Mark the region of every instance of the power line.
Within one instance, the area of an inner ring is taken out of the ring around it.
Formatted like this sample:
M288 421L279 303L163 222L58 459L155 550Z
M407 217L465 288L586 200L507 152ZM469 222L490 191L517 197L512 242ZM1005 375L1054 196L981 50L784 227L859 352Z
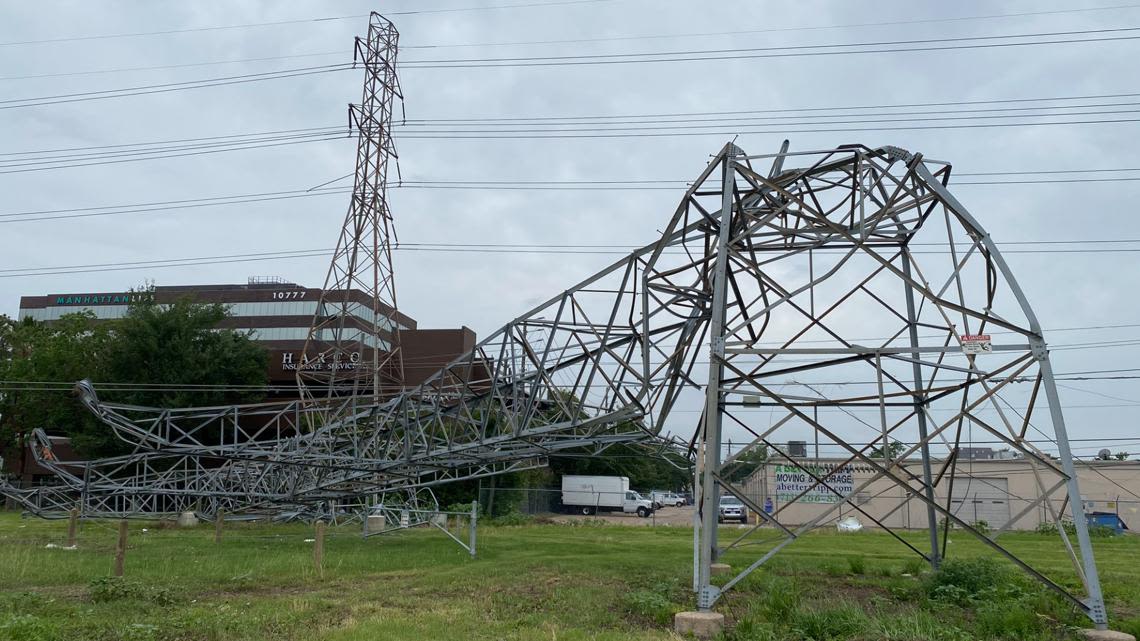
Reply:
M710 136L769 135L782 135L798 133L839 133L974 129L1068 125L1119 124L1140 122L1139 118L1125 119L1077 120L1055 122L978 123L937 125L908 125L888 127L845 127L789 129L785 127L764 129L729 128L713 131L651 131L574 133L529 133L505 135L497 132L473 133L441 131L428 134L420 133L403 133L396 138L400 140L418 139L423 140L441 139L446 140L487 140L491 139L508 140L557 139L589 139Z
M77 36L33 40L2 42L0 46L12 46L127 38L194 33L262 27L362 19L369 18L368 14L354 14L350 15L331 16L275 21L165 30L157 31ZM385 11L384 16L407 16L503 9L550 7L616 1L614 0L556 0L547 2L530 2L507 4L397 11Z
M22 173L70 168L108 165L193 156L296 145L346 139L345 133L314 133L309 134L206 144L167 148L134 150L109 153L86 157L79 155L66 159L39 159L22 162L0 161L0 174Z
M64 219L137 213L143 213L312 197L348 193L347 188L316 188L318 189L274 191L163 201L71 208L28 210L0 213L0 223ZM473 189L514 188L539 189L603 188L608 189L678 189L687 187L691 182L683 180L589 180L535 181L518 179L514 180L408 180L392 186L396 189ZM957 176L1002 176L1131 172L1140 171L1140 168L1118 167L1022 171L958 172ZM954 181L955 186L978 184L1026 184L1060 182L1095 182L1103 179L1081 179L1015 181ZM1074 241L1019 241L1004 244L1037 244L1058 243L1067 244ZM1119 239L1084 239L1080 243L1125 242ZM1125 177L1108 180L1133 181L1137 178Z
M714 32L636 35L586 38L537 40L506 42L411 44L401 44L402 49L431 49L576 44L646 40L701 38L759 34L778 32L792 32L954 22L1105 11L1138 8L1137 4L1097 7L941 18L834 25L772 28ZM0 77L1 81L92 75L259 62L344 55L343 51L332 51L195 62L187 63L45 73ZM191 29L127 34L6 43L0 43L0 47L41 42L57 42L87 39L99 39L194 32L309 23L364 18L364 15L352 15Z
M333 249L301 249L281 251L141 261L8 269L0 270L0 278L8 278L175 267L317 257L325 257L332 253ZM589 246L560 246L556 245L536 246L501 246L493 244L401 243L393 247L393 251L410 252L437 252L460 253L572 255L608 255L621 256L628 255L633 249L620 250ZM1047 254L1052 255L1068 253L1093 254L1140 253L1140 248L1098 248L1089 249L1005 250L1002 254ZM948 251L932 251L918 250L910 253L946 255ZM674 252L683 256L685 252Z
M1069 105L1021 106L974 109L941 109L921 111L885 111L891 109L940 106L956 107L1017 102L1059 102L1077 100L1103 100L1113 98L1140 96L1136 94L1100 95L943 103L900 104L889 107L884 105L820 107L652 114L639 114L518 117L412 119L402 123L395 123L395 127L416 130L430 126L448 125L453 132L457 126L478 126L487 131L504 131L502 127L525 125L544 128L563 127L599 127L625 124L670 126L694 123L719 123L746 124L756 120L770 120L877 117L890 119L880 121L888 123L912 120L898 116L935 116L941 119L963 119L952 117L961 114L974 119L979 114L1052 110L1092 109L1112 107L1138 107L1140 103L1135 101ZM233 140L251 137L345 131L345 126L331 125L320 127L312 127L124 143L0 152L0 156L39 156L68 152L95 152L118 149ZM1136 110L1106 112L1046 113L985 117L1061 117L1115 113L1131 113ZM813 120L805 123L780 123L785 125L816 124L844 124L849 121L819 122ZM853 113L818 113L846 111Z
M716 37L770 33L826 30L941 23L1037 16L1139 8L1137 4L1098 7L983 15L860 23L854 23L834 25L819 25L796 27L783 27L713 32L618 36L551 40L539 40L504 42L454 43L419 45L401 45L404 49L426 49L476 47L519 46L563 44L576 44L639 40Z
M541 67L705 61L803 57L980 49L1080 43L1125 41L1140 39L1140 35L1112 35L1100 38L1070 38L1076 36L1103 34L1134 34L1140 27L1115 28L947 38L938 38L766 47L745 47L718 49L578 55L406 60L400 64L405 68L424 69L511 67ZM1029 38L1063 38L1067 39L1040 40L1024 42L991 42L997 40ZM974 43L970 44L948 44L936 47L929 45L946 43ZM871 50L864 47L880 47Z
M267 72L210 78L179 82L116 88L105 90L12 99L0 100L0 110L108 99L231 85L321 74L353 69L353 64L335 64L310 67L296 68Z
M1131 33L1140 31L1140 27L1121 28L938 39L882 41L867 43L808 45L785 47L741 48L688 51L507 58L482 58L412 61L401 63L404 68L431 68L507 66L550 66L616 64L642 62L673 62L699 60L745 59L800 56L947 50L1131 40L1140 39L1140 35L1124 35L1105 38L993 43L978 44L867 50L849 49L861 46L893 46L917 43L979 42L1000 39L1065 36L1092 34ZM8 109L143 95L325 73L352 69L351 64L335 64L181 82L120 88L98 91L4 100L0 100L0 109ZM844 49L840 51L805 51L818 49Z

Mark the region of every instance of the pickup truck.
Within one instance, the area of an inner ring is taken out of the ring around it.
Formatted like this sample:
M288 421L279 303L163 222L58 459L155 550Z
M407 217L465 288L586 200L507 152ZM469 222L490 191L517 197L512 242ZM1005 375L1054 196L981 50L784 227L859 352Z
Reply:
M685 503L683 498L676 494L671 492L657 491L653 491L649 497L656 507L670 506L671 507L682 507Z
M747 509L737 497L729 495L721 496L719 503L718 523L723 523L727 521L738 521L743 524L748 523Z

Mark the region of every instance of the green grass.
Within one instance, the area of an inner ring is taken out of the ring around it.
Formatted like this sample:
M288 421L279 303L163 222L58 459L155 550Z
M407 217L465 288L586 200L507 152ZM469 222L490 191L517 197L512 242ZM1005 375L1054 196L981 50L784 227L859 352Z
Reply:
M351 641L398 639L643 640L672 639L672 614L691 607L691 532L686 528L539 525L480 527L477 560L436 531L420 530L362 540L356 528L330 528L322 574L312 565L312 529L304 525L232 524L221 544L214 544L212 525L184 531L133 521L124 580L110 579L116 533L110 522L84 522L78 550L48 549L46 543L63 544L67 523L0 515L0 640L167 640L290 639ZM728 593L717 607L731 622L725 639L846 639L933 640L1071 638L1070 626L1083 624L1071 607L1027 580L1007 562L988 563L968 561L992 553L963 535L951 535L950 555L967 561L935 577L910 560L914 553L885 534L866 532L843 535L823 532L803 537ZM1135 630L1140 622L1140 537L1120 537L1095 541L1115 629ZM1035 534L1013 534L1001 540L1013 550L1068 585L1075 583L1071 565L1056 538ZM724 560L739 569L772 545L763 530L753 545L728 553ZM912 545L921 546L924 533L903 535Z

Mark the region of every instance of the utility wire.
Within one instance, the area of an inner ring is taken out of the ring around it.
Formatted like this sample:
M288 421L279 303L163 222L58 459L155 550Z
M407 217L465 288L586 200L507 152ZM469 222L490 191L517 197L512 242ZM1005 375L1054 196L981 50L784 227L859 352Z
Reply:
M8 278L161 268L318 257L331 256L333 249L302 249L270 252L234 254L228 255L142 261L9 269L0 270L0 278ZM537 247L500 247L492 245L434 244L401 243L393 247L392 251L503 254L582 255L603 255L626 256L631 250L559 248L555 246ZM1005 250L1001 254L1039 254L1054 255L1066 253L1097 254L1140 253L1140 248L1090 248L1078 249ZM946 255L949 251L932 251L918 250L910 254L929 254ZM681 251L667 253L671 255L687 255Z
M637 35L585 38L534 40L509 42L402 44L401 48L407 50L577 44L644 40L685 39L748 35L779 32L791 32L956 22L1119 10L1138 8L1137 4L1098 7L954 17L835 25L771 28L715 32ZM197 62L189 63L56 72L0 77L0 81L118 73L271 61L344 55L344 51L331 51ZM132 34L118 34L34 41L0 43L0 46L81 40L145 36L297 24L364 18L363 14L236 25Z
M158 31L73 36L33 40L13 41L0 43L0 47L25 45L143 37L147 36L170 35L275 26L362 19L368 18L370 14L354 14L263 22L164 30ZM384 11L383 16L408 16L504 9L537 8L612 2L617 0L556 0L545 2L531 2L463 7L437 8L397 11Z
M949 50L1135 40L1140 38L1140 27L1120 28L936 39L883 41L858 43L751 48L736 48L684 51L504 58L481 58L405 61L400 64L404 69L503 67L590 65L667 62L702 61L832 55L845 55ZM171 83L126 87L89 92L0 100L0 109L7 109L144 95L341 71L353 68L353 64L335 64ZM1091 34L1134 34L1094 38L995 43L989 41L1026 38L1086 35ZM971 42L976 43L933 47L929 44ZM891 49L855 49L851 47L896 47ZM917 47L899 47L908 44L923 44Z
M547 45L560 44L575 44L645 40L699 38L762 34L767 33L794 32L924 24L930 24L1051 15L1140 8L1139 4L1128 4L1084 8L967 16L922 19L807 26L795 27L781 27L713 32L635 35L586 38L536 40L504 42L454 43L415 45L400 45L406 49L427 49L481 47Z
M731 60L915 52L1001 48L1045 45L1124 41L1140 39L1135 33L1140 27L1115 28L959 37L904 40L888 40L831 44L733 48L608 54L583 54L579 55L403 60L401 67L413 69L481 68L496 67L544 67ZM998 42L993 41L1027 38L1054 38L1049 40ZM1074 36L1101 35L1106 37L1094 38L1074 37Z
M238 75L179 82L116 88L106 90L0 100L0 110L118 98L220 86L224 86L279 79L314 75L348 70L353 68L353 64L335 64L310 67L295 68L268 72Z

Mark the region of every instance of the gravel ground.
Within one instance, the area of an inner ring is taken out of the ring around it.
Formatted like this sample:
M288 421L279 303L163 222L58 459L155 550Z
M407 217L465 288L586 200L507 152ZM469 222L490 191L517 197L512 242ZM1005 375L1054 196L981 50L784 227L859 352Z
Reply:
M695 506L678 507L663 507L652 516L648 518L640 518L635 514L613 513L604 513L593 516L558 514L552 516L553 520L564 523L594 519L602 520L608 523L631 526L674 526L691 527ZM726 524L721 527L732 527L737 524Z

